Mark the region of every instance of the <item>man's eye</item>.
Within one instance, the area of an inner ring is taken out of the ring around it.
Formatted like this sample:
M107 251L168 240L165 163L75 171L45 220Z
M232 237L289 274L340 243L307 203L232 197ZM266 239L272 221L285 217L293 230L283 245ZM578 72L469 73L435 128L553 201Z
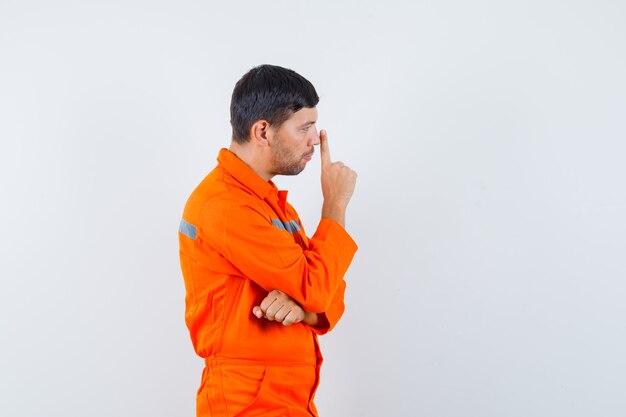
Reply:
M310 128L309 126L305 127L302 129L306 132L308 132Z

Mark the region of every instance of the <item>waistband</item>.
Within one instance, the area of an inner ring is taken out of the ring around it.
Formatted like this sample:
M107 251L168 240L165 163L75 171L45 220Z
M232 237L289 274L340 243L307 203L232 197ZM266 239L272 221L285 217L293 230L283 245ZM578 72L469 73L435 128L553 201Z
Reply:
M318 359L314 358L308 361L294 362L287 362L241 358L234 358L219 356L210 356L205 358L204 358L206 366L214 366L222 364L245 366L265 366L288 367L305 367L321 365L321 358Z

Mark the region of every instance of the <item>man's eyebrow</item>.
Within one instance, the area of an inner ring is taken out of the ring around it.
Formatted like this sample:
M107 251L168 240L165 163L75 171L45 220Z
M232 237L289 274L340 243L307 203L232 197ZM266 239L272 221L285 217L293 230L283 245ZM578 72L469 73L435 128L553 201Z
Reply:
M309 121L305 122L305 123L300 126L303 127L314 124L317 122L315 121Z

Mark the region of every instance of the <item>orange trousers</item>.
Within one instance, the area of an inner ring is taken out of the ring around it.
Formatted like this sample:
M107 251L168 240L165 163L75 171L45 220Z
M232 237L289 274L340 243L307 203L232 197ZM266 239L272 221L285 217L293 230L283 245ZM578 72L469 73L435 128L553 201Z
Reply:
M272 417L305 417L318 416L313 400L319 379L319 367L313 364L279 365L229 361L212 358L207 358L197 398L197 417L251 417L255 416Z

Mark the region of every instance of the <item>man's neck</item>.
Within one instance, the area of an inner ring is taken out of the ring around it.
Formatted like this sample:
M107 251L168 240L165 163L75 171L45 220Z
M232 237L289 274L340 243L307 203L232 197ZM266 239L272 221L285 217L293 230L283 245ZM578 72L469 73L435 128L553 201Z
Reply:
M249 143L242 145L232 140L229 150L247 165L261 178L268 182L272 179L274 175L270 174L269 170L268 170L265 156L261 151Z

